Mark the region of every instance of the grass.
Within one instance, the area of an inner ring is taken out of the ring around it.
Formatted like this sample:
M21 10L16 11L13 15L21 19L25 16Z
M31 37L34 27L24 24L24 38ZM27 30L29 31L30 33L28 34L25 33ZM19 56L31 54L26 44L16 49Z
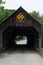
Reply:
M43 49L41 49L40 51L39 49L39 53L43 58Z

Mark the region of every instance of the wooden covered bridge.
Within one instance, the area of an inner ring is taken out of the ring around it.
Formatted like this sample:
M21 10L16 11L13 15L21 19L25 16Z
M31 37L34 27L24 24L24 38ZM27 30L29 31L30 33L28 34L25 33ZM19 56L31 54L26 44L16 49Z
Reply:
M14 12L14 13L4 20L5 21L0 22L0 50L5 50L7 48L9 47L7 46L11 47L9 46L16 47L17 46L16 43L12 42L14 41L16 36L19 35L20 37L20 35L28 37L27 38L27 45L24 47L32 47L33 49L33 47L37 49L40 49L41 47L41 24L29 14L21 7Z

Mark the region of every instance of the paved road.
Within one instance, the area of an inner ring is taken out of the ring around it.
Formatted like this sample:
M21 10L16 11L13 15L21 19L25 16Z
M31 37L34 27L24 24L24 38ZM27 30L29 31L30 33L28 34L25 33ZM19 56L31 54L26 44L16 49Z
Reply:
M4 53L3 53L0 58L0 65L43 65L43 58L41 58L39 54L35 51L8 51Z

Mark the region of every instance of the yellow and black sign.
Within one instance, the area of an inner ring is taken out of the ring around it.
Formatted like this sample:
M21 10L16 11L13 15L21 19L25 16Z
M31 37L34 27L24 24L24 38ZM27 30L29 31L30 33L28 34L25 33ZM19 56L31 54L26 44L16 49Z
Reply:
M22 12L18 13L18 15L16 17L17 20L21 21L25 18Z

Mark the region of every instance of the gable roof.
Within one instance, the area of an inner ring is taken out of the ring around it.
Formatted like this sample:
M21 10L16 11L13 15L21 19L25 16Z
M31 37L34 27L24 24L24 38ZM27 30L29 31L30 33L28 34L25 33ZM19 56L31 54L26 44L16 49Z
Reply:
M40 25L42 25L38 22L40 21L38 21L32 16L21 7L20 7L10 15L4 19L4 20L0 22L0 24L4 23L4 21L5 21L10 17L17 12L17 11L22 10L25 12L33 19Z

